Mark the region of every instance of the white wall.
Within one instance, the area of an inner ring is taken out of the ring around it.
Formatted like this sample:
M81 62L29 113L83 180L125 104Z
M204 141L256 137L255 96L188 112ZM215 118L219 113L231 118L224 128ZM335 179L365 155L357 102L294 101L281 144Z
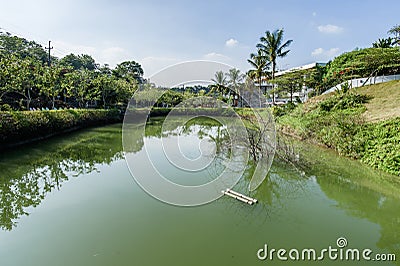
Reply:
M400 74L395 74L397 75L379 76L370 78L366 83L367 78L362 78L354 79L347 81L346 81L331 88L323 93L321 94L326 94L341 89L342 84L348 83L353 88L360 87L364 85L369 85L381 83L390 81L395 80L400 80Z

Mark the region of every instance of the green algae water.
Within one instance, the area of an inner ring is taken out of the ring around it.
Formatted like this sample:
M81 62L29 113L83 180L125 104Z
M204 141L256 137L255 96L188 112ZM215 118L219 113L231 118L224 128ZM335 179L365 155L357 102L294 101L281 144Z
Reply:
M225 196L211 203L196 207L177 207L163 203L151 197L136 184L129 171L123 156L121 140L121 124L85 130L2 153L0 159L0 265L8 266L21 265L143 265L281 265L285 264L306 265L400 265L400 185L399 178L373 170L355 161L340 157L328 150L304 144L297 144L301 154L309 163L307 170L300 171L276 159L266 180L251 196L258 199L259 203L251 206ZM398 262L331 260L327 257L320 261L281 261L276 257L260 260L257 256L258 251L268 245L269 249L300 249L311 248L321 250L330 246L337 248L337 238L346 238L348 248L371 249L374 253L395 254ZM145 130L148 141L159 138L157 122ZM249 178L245 175L234 189L245 194ZM143 152L143 141L139 139L135 148L136 153ZM186 182L182 176L176 176L176 180ZM173 174L173 168L164 170ZM197 136L194 131L192 138Z

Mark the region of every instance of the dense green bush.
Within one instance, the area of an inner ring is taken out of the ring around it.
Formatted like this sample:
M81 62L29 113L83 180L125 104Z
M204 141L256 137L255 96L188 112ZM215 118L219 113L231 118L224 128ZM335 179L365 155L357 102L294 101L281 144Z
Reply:
M335 110L344 110L352 108L358 108L362 107L364 103L366 103L369 99L366 95L362 95L354 93L347 93L343 94L339 94L331 97L319 103L319 108L323 111L330 112L328 111Z
M0 147L5 146L9 144L21 142L52 135L74 128L85 127L104 123L108 123L120 121L120 115L118 110L95 110L71 109L69 110L33 111L12 111L0 112Z
M365 147L361 161L362 161L376 168L389 172L393 174L400 175L400 118L396 118L391 120L373 124L368 124L362 132L361 131L354 136L357 138L365 138Z
M400 69L400 50L397 48L387 48L383 49L379 48L368 48L364 49L359 49L349 52L344 53L336 58L328 64L327 72L324 78L336 78L345 80L357 77L367 77L375 72L378 74L390 74L397 73Z
M290 102L286 104L281 106L273 106L272 109L272 113L275 117L279 117L284 115L292 111L296 106L294 103Z

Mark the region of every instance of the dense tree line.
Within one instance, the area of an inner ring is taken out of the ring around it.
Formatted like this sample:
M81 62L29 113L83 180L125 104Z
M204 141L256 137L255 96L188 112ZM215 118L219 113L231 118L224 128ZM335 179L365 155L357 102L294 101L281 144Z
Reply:
M51 57L51 67L48 63L48 55L43 47L35 42L6 33L0 33L0 107L4 110L16 110L48 109L72 107L83 108L110 108L126 104L141 82L143 84L143 69L136 61L126 61L119 64L113 69L106 65L98 65L90 55L80 55L70 54L62 58Z

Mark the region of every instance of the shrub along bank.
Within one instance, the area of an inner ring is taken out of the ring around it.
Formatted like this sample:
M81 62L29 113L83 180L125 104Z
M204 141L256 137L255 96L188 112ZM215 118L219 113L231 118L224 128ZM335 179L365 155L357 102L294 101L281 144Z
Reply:
M0 149L49 137L54 135L81 128L97 125L112 123L121 121L121 118L119 110L98 110L76 109L70 109L68 110L32 111L6 111L0 112Z
M365 163L375 168L400 176L400 117L396 117L382 121L376 122L366 122L364 114L366 110L366 104L370 99L368 96L351 91L331 96L320 101L316 101L300 105L293 109L276 111L273 113L278 114L277 121L280 130L285 133L297 136L304 139L319 143L336 150L339 154L360 160Z

